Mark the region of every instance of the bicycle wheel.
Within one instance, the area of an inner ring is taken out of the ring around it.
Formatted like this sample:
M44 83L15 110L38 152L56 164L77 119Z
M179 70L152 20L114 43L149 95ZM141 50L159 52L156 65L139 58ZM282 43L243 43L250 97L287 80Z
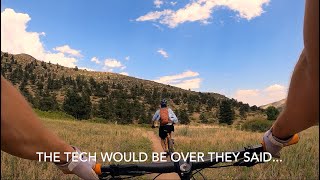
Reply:
M168 137L168 149L170 154L174 152L173 142L171 138Z

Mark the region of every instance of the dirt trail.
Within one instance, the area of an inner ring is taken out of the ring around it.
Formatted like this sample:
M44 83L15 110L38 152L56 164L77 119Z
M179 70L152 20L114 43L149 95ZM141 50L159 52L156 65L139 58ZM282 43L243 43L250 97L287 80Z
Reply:
M148 131L148 136L151 141L152 141L153 145L153 151L155 152L159 152L157 153L163 152L162 145L161 147L160 139L159 137L155 135L153 131ZM162 174L155 179L157 180L180 180L179 176L175 173L170 173L168 174ZM152 174L147 177L151 179L152 179L157 175L159 174Z

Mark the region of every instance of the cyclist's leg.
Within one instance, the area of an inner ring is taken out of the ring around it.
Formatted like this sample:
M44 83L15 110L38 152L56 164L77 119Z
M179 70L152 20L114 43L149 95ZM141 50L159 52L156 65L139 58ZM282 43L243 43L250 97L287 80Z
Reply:
M167 148L166 141L167 139L166 138L167 134L165 130L165 127L164 126L160 126L159 129L159 136L161 139L161 145L164 151L168 150L167 149L166 146Z
M166 140L167 141L166 137L165 139L161 139L161 145L165 153L166 152L168 151Z

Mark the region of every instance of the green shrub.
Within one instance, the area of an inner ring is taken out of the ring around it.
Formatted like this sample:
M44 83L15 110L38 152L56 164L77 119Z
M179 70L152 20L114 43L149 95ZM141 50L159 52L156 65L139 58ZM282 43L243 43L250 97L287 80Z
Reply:
M267 119L269 120L273 120L277 119L277 118L280 113L280 112L277 108L273 106L269 106L266 110Z
M246 121L246 122L242 124L242 129L249 131L258 132L264 132L271 128L271 127L273 123L273 121L263 120L257 119L259 120L252 120Z

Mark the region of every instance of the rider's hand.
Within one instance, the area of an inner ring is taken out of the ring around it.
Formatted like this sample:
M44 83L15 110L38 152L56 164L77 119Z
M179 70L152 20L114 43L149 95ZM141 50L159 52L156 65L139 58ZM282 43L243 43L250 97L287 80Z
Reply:
M270 129L264 134L262 143L264 151L266 151L272 154L272 156L276 158L280 158L280 151L283 147L298 143L299 139L299 138L298 134L293 135L293 136L286 140L281 140L273 135L272 132L272 130Z
M63 173L68 174L74 174L81 178L85 180L97 180L99 179L95 172L94 173L93 169L95 166L96 162L92 159L89 160L86 156L82 156L82 161L81 161L79 156L76 156L74 159L78 161L72 161L72 157L67 163L63 164L56 164L56 165ZM81 151L78 148L74 147L76 151L78 154L76 155L80 155Z

